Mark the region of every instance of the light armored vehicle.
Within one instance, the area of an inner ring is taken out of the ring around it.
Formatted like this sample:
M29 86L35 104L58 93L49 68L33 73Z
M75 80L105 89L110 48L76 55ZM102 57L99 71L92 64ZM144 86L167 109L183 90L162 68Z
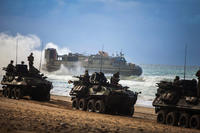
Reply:
M73 82L73 87L70 92L70 95L72 99L72 106L74 109L85 110L92 112L102 113L119 114L123 115L132 116L134 113L134 106L137 100L137 98L139 93L128 90L128 87L124 87L119 84L118 85L114 85L110 84L107 82L106 83L94 82L93 83L85 81L83 77L77 77L80 79L77 81L70 81L68 82Z
M194 80L175 80L174 82L170 82L162 81L158 83L158 87L156 95L156 97L153 102L153 106L155 107L155 111L157 114L157 122L159 123L177 126L193 128L198 129L200 128L200 90L197 84L197 79L192 79Z
M24 96L29 96L32 98L30 99L36 100L49 101L50 99L50 91L52 88L52 84L49 80L48 82L42 73L41 75L38 70L32 66L28 71L27 66L27 65L18 64L15 68L15 72L11 74L7 74L3 76L3 78L1 82L3 90L3 94L4 96L9 98L20 99ZM6 68L3 69L6 71Z

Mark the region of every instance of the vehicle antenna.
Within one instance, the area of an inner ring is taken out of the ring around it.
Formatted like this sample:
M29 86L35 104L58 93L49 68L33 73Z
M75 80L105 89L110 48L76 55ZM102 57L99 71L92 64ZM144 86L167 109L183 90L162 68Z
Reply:
M119 69L119 73L120 71L122 58L122 48L120 52L120 56Z
M186 67L187 55L187 43L185 46L185 55L184 68L184 79L185 81L186 71Z
M42 58L43 46L43 42L41 42L41 50L40 61L39 70L39 72L41 68Z
M18 52L18 37L16 40L16 66L17 64Z
M100 72L102 72L102 57L104 46L103 44L102 49L101 53L100 51L101 57L101 61Z

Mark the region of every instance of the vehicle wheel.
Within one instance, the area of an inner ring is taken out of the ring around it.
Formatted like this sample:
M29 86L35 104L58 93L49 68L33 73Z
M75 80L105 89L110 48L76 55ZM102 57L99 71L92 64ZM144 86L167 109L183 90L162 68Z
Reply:
M94 99L90 99L92 100L89 100L87 106L87 110L90 112L94 112L95 108L95 103Z
M30 100L34 100L34 95L32 93L30 96Z
M18 100L22 98L22 93L21 88L15 88L15 98Z
M38 100L40 99L36 96L32 94L30 97L31 100Z
M185 127L185 128L189 127L189 122L190 118L189 114L185 113L181 113L181 116L180 114L178 125L181 127Z
M15 99L16 98L15 93L15 89L14 87L11 91L11 98Z
M50 93L49 91L46 95L46 99L44 100L49 101L50 101Z
M128 107L123 107L119 108L117 112L120 114L127 116L131 116L130 117L134 114L134 106L126 106Z
M177 125L177 116L175 112L169 112L166 117L166 124L168 125L172 125L173 126Z
M7 97L10 98L11 98L11 89L9 88L7 88Z
M190 128L197 129L199 129L200 127L200 116L198 115L193 115L190 119L189 124Z
M43 94L39 96L35 96L35 100L42 101L50 101L50 92L47 92L43 93Z
M8 88L5 88L5 92L4 96L7 97L8 97Z
M8 76L8 81L11 82L14 80L14 76Z
M3 96L6 97L7 95L7 88L5 86L3 89Z
M78 98L74 98L72 101L72 108L74 109L78 109Z
M129 107L127 111L128 111L127 114L129 116L133 116L134 112L134 106L130 106L132 107Z
M80 99L78 103L78 106L79 110L86 110L86 100L84 99Z
M166 116L166 111L162 110L160 110L157 115L157 122L163 124L165 124Z
M95 112L100 113L105 113L105 106L103 101L101 100L97 100L95 103Z

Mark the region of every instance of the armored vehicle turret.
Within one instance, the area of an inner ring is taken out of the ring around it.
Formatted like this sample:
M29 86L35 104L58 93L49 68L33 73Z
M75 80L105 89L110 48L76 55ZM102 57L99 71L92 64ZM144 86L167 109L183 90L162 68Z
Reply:
M119 84L110 84L107 80L102 72L99 73L95 72L94 74L89 77L85 75L84 76L76 77L80 79L79 80L73 81L69 81L69 83L73 83L73 87L70 92L70 95L72 99L72 106L74 109L85 110L92 112L104 113L119 114L131 116L134 114L134 106L137 100L137 97L139 93L128 90L128 87L124 87Z
M177 78L172 82L161 81L160 83L157 83L158 87L156 95L156 97L153 102L153 106L155 107L155 111L157 114L157 122L159 123L177 126L193 128L198 129L200 128L200 93L198 84L196 79L190 80L179 80L179 77L175 77Z
M6 73L3 77L2 81L1 82L3 90L3 94L4 96L9 98L20 99L24 96L29 96L32 98L30 99L38 100L49 101L50 99L50 91L52 88L52 83L46 80L47 77L46 77L42 74L33 66L30 67L28 71L27 66L28 65L21 64L17 64L12 72L8 72L7 68L4 68L2 69L6 71Z

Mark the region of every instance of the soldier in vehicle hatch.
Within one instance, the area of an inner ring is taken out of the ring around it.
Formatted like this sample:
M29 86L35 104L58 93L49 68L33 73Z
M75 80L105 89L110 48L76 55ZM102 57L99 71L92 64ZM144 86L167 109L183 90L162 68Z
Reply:
M114 74L113 75L111 78L111 84L114 85L118 85L120 79L119 78L119 72L118 72Z
M199 69L196 74L196 75L198 78L199 80L200 78L200 69Z
M85 70L85 74L82 76L88 79L89 81L89 76L90 78L88 71L89 70Z
M32 52L28 57L29 65L29 70L33 65L34 59L33 54Z
M89 83L89 79L90 77L88 71L89 70L85 70L85 74L83 75L82 76L84 82L88 84Z
M107 80L103 72L101 72L99 73L100 77L100 81L99 79L100 84L106 84L107 82Z
M9 63L6 69L6 75L13 75L14 71L15 73L15 68L13 64L15 62L12 60L11 59L10 64Z
M91 76L89 80L90 80L90 83L95 84L99 84L100 76L98 72L94 72Z
M178 86L180 82L178 81L180 81L180 77L178 76L176 76L173 83L174 85Z
M174 80L174 82L178 82L180 78L179 76L176 76Z
M196 75L198 78L198 86L200 89L200 69L199 69L196 74Z
M199 69L196 74L196 75L198 78L198 86L197 91L198 89L197 93L199 94L197 94L199 98L200 96L200 69Z
M32 53L28 56L29 66L29 73L34 76L38 77L42 77L42 75L38 74L41 72L33 66L34 56L33 58L33 53Z

